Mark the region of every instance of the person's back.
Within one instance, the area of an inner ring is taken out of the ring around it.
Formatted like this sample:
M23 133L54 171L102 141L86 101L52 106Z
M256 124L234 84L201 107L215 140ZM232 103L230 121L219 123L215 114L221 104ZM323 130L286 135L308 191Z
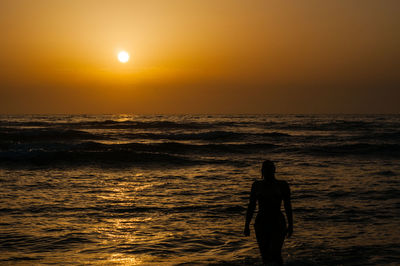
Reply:
M281 212L281 206L282 202L288 195L288 185L285 181L275 180L268 181L267 180L255 181L256 196L258 201L258 215L262 215L266 214L275 215Z
M258 202L258 212L255 224L256 237L264 263L275 261L280 265L282 265L281 250L286 233L289 237L292 233L293 227L289 185L286 182L275 179L275 167L272 161L264 161L262 169L262 175L264 179L260 181L255 181L252 186L250 197L250 202L246 216L245 235L250 235L249 225L257 202ZM287 229L285 218L281 211L281 206L283 200L288 221L289 226Z

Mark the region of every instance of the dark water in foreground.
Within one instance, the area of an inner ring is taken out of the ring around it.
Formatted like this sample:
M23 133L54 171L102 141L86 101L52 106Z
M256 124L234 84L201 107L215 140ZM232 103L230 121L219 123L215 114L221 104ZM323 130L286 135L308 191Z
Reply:
M400 115L322 115L152 116L103 115L98 116L0 116L0 264L106 264L151 265L170 264L261 265L253 230L250 238L243 237L244 214L252 181L259 176L260 163L267 158L276 161L278 170L277 177L288 181L291 185L295 225L293 237L285 242L283 255L287 265L396 265L400 260Z

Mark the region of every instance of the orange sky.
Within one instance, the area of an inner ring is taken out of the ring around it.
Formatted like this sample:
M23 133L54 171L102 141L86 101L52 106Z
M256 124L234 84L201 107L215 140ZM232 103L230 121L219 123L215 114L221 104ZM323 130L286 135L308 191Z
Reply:
M181 0L111 1L91 0L0 0L0 113L256 113L400 113L400 0L277 1L257 0ZM131 60L124 65L117 61L118 50L125 50L131 54Z

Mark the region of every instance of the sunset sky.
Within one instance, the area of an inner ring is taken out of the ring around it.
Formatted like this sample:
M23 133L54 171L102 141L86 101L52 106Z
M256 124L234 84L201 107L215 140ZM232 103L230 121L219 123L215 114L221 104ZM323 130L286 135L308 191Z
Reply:
M143 114L166 113L400 113L400 0L338 0L332 1L310 0L301 1L235 0L145 0L141 1L97 0L0 0L0 113L136 113ZM119 63L117 55L122 49L131 55L128 63Z

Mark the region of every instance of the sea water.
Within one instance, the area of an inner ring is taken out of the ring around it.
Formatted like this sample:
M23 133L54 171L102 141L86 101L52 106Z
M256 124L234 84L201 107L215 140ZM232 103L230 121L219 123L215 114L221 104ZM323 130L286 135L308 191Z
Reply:
M283 255L286 265L396 265L400 260L400 115L147 115L1 115L0 121L0 264L42 264L213 265L262 265L253 229L250 237L242 236L251 183L260 177L261 164L266 158L275 161L278 179L286 180L291 186L294 220L294 235L284 243Z

